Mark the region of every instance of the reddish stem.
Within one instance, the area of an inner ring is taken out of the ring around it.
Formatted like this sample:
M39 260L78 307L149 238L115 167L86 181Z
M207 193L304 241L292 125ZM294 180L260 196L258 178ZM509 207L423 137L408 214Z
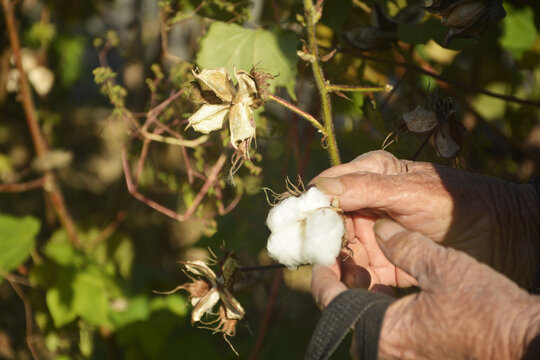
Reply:
M36 153L38 157L45 155L49 150L47 142L39 126L35 108L29 84L23 68L18 35L15 23L13 5L10 0L2 0L2 5L14 60L19 73L20 92L24 111ZM73 220L67 210L61 190L53 173L47 170L44 174L44 183L43 187L53 206L56 214L62 225L65 229L72 244L78 247L80 245Z
M277 271L273 277L273 281L271 291L266 308L259 330L258 336L255 345L249 358L251 360L256 360L259 356L261 350L264 343L265 336L271 320L275 303L277 298L282 281L282 271Z
M38 188L43 187L45 183L45 179L43 177L37 179L22 183L2 184L0 184L0 192L24 192L30 190L32 190Z

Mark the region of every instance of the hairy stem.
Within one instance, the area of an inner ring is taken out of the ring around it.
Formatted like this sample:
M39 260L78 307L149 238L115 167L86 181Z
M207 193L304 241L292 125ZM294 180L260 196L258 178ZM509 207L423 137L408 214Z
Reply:
M331 92L332 91L358 92L379 92L392 90L391 86L388 85L378 86L365 87L361 86L341 85L333 84L327 84L326 87L327 91Z
M29 84L24 71L22 64L19 39L15 23L13 4L10 0L2 0L1 4L3 8L10 43L15 63L19 73L20 93L23 107L37 157L45 155L49 151L47 142L39 126ZM65 229L69 238L73 245L80 246L74 223L65 205L64 198L54 175L51 171L45 171L43 176L44 182L43 186L48 197L52 204L56 214L62 225Z
M295 113L299 115L312 124L319 132L325 136L327 136L326 130L324 126L314 117L308 113L300 109L292 104L281 98L272 94L269 94L268 97L272 100L287 108Z
M335 136L332 115L330 97L328 88L320 62L318 47L316 40L316 22L318 17L316 8L311 0L303 0L304 7L309 50L314 59L311 63L316 84L319 90L322 112L324 126L326 130L328 151L332 165L336 165L341 164L339 152Z

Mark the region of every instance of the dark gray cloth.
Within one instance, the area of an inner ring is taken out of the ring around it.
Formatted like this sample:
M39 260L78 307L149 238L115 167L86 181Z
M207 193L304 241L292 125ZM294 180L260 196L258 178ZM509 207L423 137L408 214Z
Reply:
M323 312L318 324L312 337L305 356L305 360L321 360L328 359L337 348L350 330L354 327L359 359L377 359L379 338L384 314L387 308L394 299L388 296L359 289L350 289L338 295Z

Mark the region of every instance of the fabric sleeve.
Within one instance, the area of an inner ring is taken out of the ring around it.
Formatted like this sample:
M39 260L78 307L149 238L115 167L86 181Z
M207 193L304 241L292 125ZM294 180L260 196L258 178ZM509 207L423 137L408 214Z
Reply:
M305 358L307 360L323 360L329 358L352 328L354 328L358 354L359 359L373 360L377 359L379 338L384 315L388 307L394 299L388 296L359 289L350 289L338 295L323 312L308 346Z

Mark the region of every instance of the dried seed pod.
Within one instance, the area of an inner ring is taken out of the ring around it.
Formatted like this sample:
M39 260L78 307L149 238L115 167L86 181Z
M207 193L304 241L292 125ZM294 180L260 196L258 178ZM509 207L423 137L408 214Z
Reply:
M452 98L440 98L435 91L427 97L425 106L417 106L413 111L403 114L403 120L408 130L415 133L429 133L433 137L434 145L439 156L448 159L452 159L459 155L463 144L465 129L463 125L455 118L454 102Z
M188 119L188 126L193 127L193 129L199 132L207 134L213 131L217 130L222 129L229 113L230 104L218 105L205 104Z
M498 21L505 17L506 13L502 5L502 0L435 0L431 6L424 8L430 12L442 16L441 24L450 27L446 35L445 41L446 45L451 39L460 37L465 38L478 36L487 29L496 25Z
M235 103L239 101L246 101L242 98L250 98L251 102L256 95L258 91L255 82L251 76L246 72L242 70L237 72L235 68L235 76L238 82L238 89L237 94L234 100Z
M249 157L249 150L251 142L255 137L255 123L253 119L253 109L258 107L265 102L264 96L269 85L268 81L274 77L254 68L249 72L234 69L234 75L237 80L237 87L233 86L232 82L224 68L206 69L197 74L193 72L197 80L195 85L194 94L199 102L203 103L200 109L188 119L189 124L194 130L204 133L208 133L212 131L222 129L226 120L229 121L231 144L236 150L235 156L241 161Z
M255 123L252 116L253 112L249 104L242 102L234 104L231 108L229 116L229 122L231 141L232 145L237 149L239 144L246 140L251 139L255 137Z
M455 119L452 114L451 118L440 126L434 137L434 141L437 152L440 156L446 159L452 159L458 156L461 151L463 145L465 129L463 125Z
M426 110L421 106L417 106L413 111L409 112L403 114L403 120L408 130L417 133L425 133L430 131L434 129L438 124L437 115L434 111Z
M211 91L219 98L224 102L230 103L236 94L236 89L235 89L229 76L224 68L218 68L216 69L205 69L198 74L194 72L193 73L203 91Z

